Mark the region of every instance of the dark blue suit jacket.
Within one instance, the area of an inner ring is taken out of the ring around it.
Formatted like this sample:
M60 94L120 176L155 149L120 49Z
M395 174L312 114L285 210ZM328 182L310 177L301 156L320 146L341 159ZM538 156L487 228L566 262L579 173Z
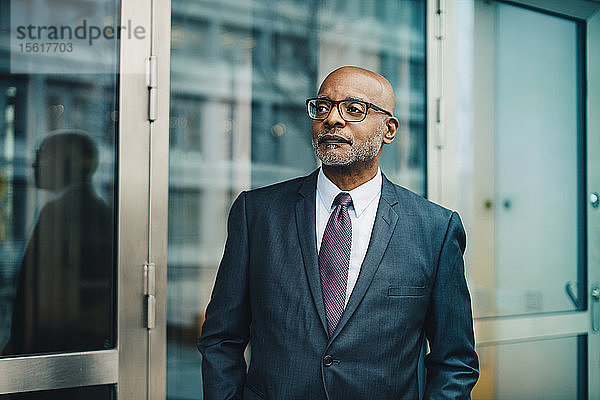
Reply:
M241 194L233 204L228 221L228 237L198 346L203 356L202 367L205 399L280 399L285 400L416 399L418 395L417 365L423 337L429 340L430 352L425 358L426 376L424 399L467 399L478 377L478 362L474 347L470 298L464 276L463 254L465 246L465 234L458 215L392 183L384 176L381 196L369 245L358 279L339 323L332 337L328 338L319 274L315 227L315 201L317 172L311 175ZM243 354L248 341L251 347L251 359L247 370Z

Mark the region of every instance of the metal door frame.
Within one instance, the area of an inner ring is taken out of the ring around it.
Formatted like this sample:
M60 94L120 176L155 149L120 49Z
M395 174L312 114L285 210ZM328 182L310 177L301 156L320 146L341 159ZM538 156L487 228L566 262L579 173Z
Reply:
M117 398L122 399L136 398L143 399L148 397L148 360L149 334L145 324L146 309L144 300L145 292L143 278L145 264L149 262L150 169L150 122L148 118L148 88L146 72L152 44L152 11L150 3L142 0L121 1L121 22L131 21L146 28L146 34L143 39L131 40L121 40L120 54L119 127L119 224L118 247L119 251L118 268L118 371Z
M150 230L148 248L148 260L155 265L155 291L156 295L154 328L148 330L147 352L148 356L147 373L148 379L147 383L148 391L147 399L162 400L166 399L166 353L167 333L166 324L167 302L167 250L168 238L169 144L170 83L171 19L171 0L152 0L152 34L151 53L156 65L155 73L156 77L154 99L150 101L150 111L155 112L150 127L149 191L150 195L149 216Z

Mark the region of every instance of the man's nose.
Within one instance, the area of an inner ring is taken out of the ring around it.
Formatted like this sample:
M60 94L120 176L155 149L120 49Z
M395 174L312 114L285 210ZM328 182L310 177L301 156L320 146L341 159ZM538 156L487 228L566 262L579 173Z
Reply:
M339 111L338 105L334 105L331 110L324 122L326 126L331 127L337 126L341 127L345 126L346 122L342 117Z

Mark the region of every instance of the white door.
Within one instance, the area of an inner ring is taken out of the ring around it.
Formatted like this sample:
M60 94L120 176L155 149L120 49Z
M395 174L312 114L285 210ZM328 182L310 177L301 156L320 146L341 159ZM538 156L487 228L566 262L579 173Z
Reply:
M600 397L600 336L597 331L600 323L600 210L597 199L600 188L600 120L596 111L600 106L600 4L588 2L566 2L522 1L506 3L474 0L446 2L447 26L441 47L444 51L443 102L449 105L446 109L445 141L434 148L431 157L446 171L432 176L434 199L458 209L465 223L468 237L467 274L473 300L477 348L480 359L481 377L473 393L473 399L595 399Z

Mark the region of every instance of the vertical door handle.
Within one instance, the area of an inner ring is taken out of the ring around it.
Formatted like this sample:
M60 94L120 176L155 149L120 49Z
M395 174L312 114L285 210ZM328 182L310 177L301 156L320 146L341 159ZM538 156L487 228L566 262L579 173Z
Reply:
M600 285L597 283L592 286L591 293L591 304L592 332L600 332L600 307L599 309L600 303Z

